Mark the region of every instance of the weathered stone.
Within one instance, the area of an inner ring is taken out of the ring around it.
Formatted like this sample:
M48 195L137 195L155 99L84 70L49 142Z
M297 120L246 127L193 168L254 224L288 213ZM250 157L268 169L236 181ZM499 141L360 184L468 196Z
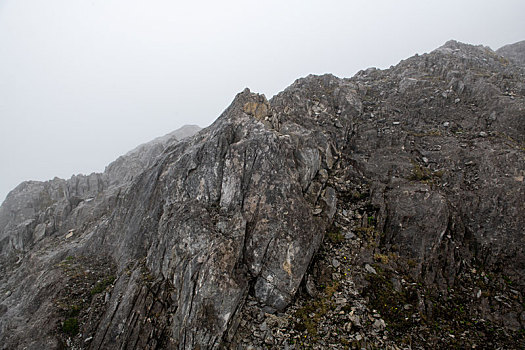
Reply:
M378 330L383 330L386 326L384 320L380 319L374 320L373 327Z
M306 292L312 297L313 297L317 296L318 292L313 281L313 279L309 274L306 278L305 289L306 287Z
M373 274L377 274L376 270L370 265L368 264L365 265L365 270L369 273Z
M25 182L12 191L0 209L1 286L4 291L0 312L1 343L7 348L57 348L64 345L79 348L87 338L91 348L217 348L233 344L238 327L253 331L253 346L285 347L269 328L290 326L288 321L272 319L292 302L325 232L332 224L350 239L353 231L360 238L346 241L337 235L332 236L333 244L352 247L312 268L320 293L307 277L306 290L315 298L340 286L350 291L342 297L334 293L337 309L324 317L348 317L348 329L361 328L356 340L379 334L385 325L382 319L372 317L359 293L363 288L344 278L349 270L357 274L356 284L367 280L392 282L393 293L404 294L405 280L385 278L383 269L371 267L372 260L386 266L391 259L410 272L410 279L448 294L476 262L484 270L502 273L517 291L523 290L525 276L523 193L525 125L522 117L525 97L523 70L487 49L451 41L429 54L413 57L388 70L368 69L347 80L328 75L303 77L269 101L245 89L211 126L188 139L169 138L141 146L108 166L105 173L39 182ZM479 300L479 314L512 331L523 325L522 294L498 294L494 311L487 298L468 287L468 299ZM82 337L68 337L61 328L68 310L61 309L74 288L93 304L78 314ZM417 313L432 309L422 292L409 295L420 303L414 306L398 305L417 324ZM327 336L321 346L329 347L339 334L323 323L318 330ZM355 300L351 311L338 300ZM79 259L88 266L80 270L74 259ZM485 276L479 282L494 283ZM357 227L342 227L352 221Z

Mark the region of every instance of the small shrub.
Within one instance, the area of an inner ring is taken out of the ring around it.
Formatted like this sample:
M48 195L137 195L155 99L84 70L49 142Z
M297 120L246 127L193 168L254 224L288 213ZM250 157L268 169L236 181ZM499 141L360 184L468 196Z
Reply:
M414 163L412 171L412 174L410 178L412 180L419 181L423 181L430 180L431 178L431 172L429 168L423 167L420 165L416 163Z
M329 311L334 309L334 303L330 300L335 292L339 289L339 282L333 282L324 288L324 292L318 299L307 301L304 306L297 310L295 315L301 320L295 324L295 329L300 332L307 331L308 334L313 337L317 337L318 333L317 329L320 321Z
M103 292L106 288L106 287L110 285L114 282L116 278L113 276L109 276L100 282L96 284L90 292L92 296L99 293Z
M327 232L326 237L330 243L335 244L343 242L345 238L344 239L344 235L340 232Z
M326 287L324 291L327 299L328 300L332 297L334 293L338 290L340 285L339 282L336 281L327 286Z
M375 229L375 227L359 227L355 229L355 231L359 237L360 237L368 242L374 242L380 238L381 238L382 234L382 233Z
M384 264L388 264L389 260L389 257L386 255L377 253L375 254L374 255L374 260L379 262L379 261Z
M71 336L75 336L79 331L79 326L77 318L72 317L65 320L62 326L62 331L67 334Z

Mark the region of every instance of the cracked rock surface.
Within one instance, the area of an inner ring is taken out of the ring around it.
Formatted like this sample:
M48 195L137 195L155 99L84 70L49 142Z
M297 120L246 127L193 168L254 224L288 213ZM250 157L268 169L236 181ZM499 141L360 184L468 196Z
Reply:
M244 89L212 125L187 138L174 135L140 147L112 163L102 174L24 183L11 192L0 208L0 342L3 348L148 349L289 348L432 348L453 346L521 348L524 344L525 228L525 118L525 70L515 57L520 48L497 51L452 41L428 54L412 57L387 70L368 69L347 80L328 75L303 77L270 100Z

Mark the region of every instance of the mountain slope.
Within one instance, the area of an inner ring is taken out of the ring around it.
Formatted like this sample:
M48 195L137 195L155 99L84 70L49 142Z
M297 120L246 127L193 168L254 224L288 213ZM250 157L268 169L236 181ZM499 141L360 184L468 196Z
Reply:
M496 50L496 53L508 59L521 66L525 66L525 41L521 41L513 44L506 45Z
M330 171L328 183L336 189L338 202L333 224L305 279L304 291L287 311L276 318L258 313L262 306L251 298L243 314L244 324L238 332L237 344L305 346L316 348L472 348L521 348L525 345L523 300L524 270L523 229L524 199L524 99L523 70L486 48L467 45L451 41L429 54L413 57L388 70L369 69L346 81L329 76L303 78L270 102L274 107L281 97L300 102L307 99L291 97L306 92L318 124L339 126L347 130L338 166ZM358 116L345 120L346 113L337 101L334 87L344 83L354 85L362 108ZM310 112L303 110L297 113L296 121Z
M154 163L156 159L168 146L194 134L200 130L199 126L187 125L164 136L139 146L125 155L108 165L104 173L93 173L89 175L77 175L68 180L56 178L47 182L27 181L22 183L9 193L5 201L0 208L0 251L5 252L14 249L24 251L35 241L39 240L47 233L55 231L62 225L62 221L78 215L73 212L77 207L82 208L84 204L89 203L103 193L114 191L120 186L130 182L134 177Z
M212 125L191 137L163 148L153 162L146 147L133 154L146 160L137 162L134 156L118 160L105 171L125 181L110 186L99 176L84 178L65 202L56 199L76 180L53 180L43 191L25 190L35 184L25 184L10 195L0 209L2 248L2 295L0 311L1 338L4 348L50 348L64 346L79 348L169 348L192 349L244 347L241 335L248 333L251 345L283 347L296 337L316 347L343 346L350 338L355 346L403 346L400 327L375 332L346 327L343 335L332 331L325 342L316 335L337 300L345 299L337 315L380 314L389 326L396 326L396 317L387 318L391 301L370 286L394 283L400 294L412 293L410 308L418 310L413 324L403 324L404 332L425 334L426 340L439 346L443 330L426 334L430 320L443 320L433 303L456 287L474 295L466 304L473 315L490 319L496 328L513 335L510 346L523 345L523 288L525 284L524 221L525 71L489 49L451 41L431 53L407 59L389 70L368 69L347 80L328 75L302 78L269 101L245 89ZM493 296L468 290L465 282L474 269L508 281L517 293L513 299L493 305ZM293 312L304 301L303 289L316 298L325 295L304 318ZM266 325L261 339L262 320L273 317L296 323L296 328ZM329 251L338 262L322 256ZM382 310L373 301L384 300ZM315 257L324 237L320 256Z

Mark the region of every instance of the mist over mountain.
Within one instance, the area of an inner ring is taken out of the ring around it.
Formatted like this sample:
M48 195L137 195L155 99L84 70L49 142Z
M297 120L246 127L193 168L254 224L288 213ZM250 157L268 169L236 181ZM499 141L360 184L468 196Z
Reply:
M498 50L495 52L521 66L525 66L525 40L512 44L506 45L498 49Z
M245 88L213 124L204 129L189 125L138 147L109 164L103 172L41 182L24 182L11 191L0 208L0 342L2 349L201 349L384 348L389 349L434 348L525 348L525 236L525 53L523 41L497 50L450 41L430 53L411 57L386 70L367 68L351 78L311 75L300 79L270 100Z

